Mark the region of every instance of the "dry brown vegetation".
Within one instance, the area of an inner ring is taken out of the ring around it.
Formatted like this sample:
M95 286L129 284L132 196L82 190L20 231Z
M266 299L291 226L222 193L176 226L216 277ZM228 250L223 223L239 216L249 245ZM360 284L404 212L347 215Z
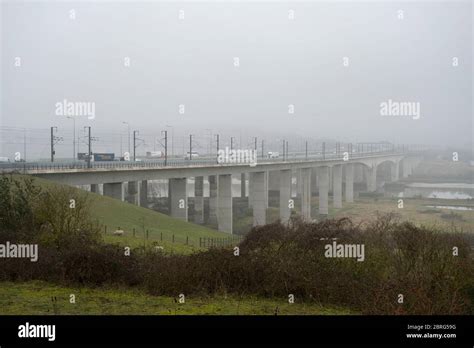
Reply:
M44 280L64 284L79 284L93 286L108 284L145 288L150 294L176 296L180 293L199 296L230 294L238 296L280 297L287 298L291 293L300 301L342 306L367 314L472 314L474 297L474 269L470 242L465 234L439 232L398 221L389 215L381 216L376 221L363 226L353 224L350 219L327 220L317 223L305 223L295 218L287 225L276 223L252 229L239 246L239 255L231 248L216 248L187 255L167 254L152 248L139 248L132 250L130 256L125 255L123 247L103 243L88 216L86 207L74 212L63 204L54 204L54 198L71 195L62 188L45 193L28 186L13 186L4 179L0 183L0 243L36 243L40 245L38 262L32 262L28 259L1 259L0 281ZM323 247L336 237L338 243L361 244L365 245L365 259L362 263L352 258L326 258ZM397 301L400 294L405 298L402 304ZM453 247L458 248L458 256L453 255ZM80 199L75 204L88 204Z

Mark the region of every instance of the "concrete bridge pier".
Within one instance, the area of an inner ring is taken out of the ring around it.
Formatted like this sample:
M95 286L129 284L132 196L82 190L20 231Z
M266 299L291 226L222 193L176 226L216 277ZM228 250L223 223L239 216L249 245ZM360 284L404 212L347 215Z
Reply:
M248 176L249 183L249 187L248 185L249 190L248 195L248 207L251 208L253 207L254 195L254 181L252 178L252 173L249 173L249 178Z
M376 166L374 165L371 167L367 167L366 170L366 175L367 191L370 192L375 192L376 190Z
M354 201L353 195L354 177L354 164L350 163L345 165L345 192L346 202L351 203Z
M328 190L331 191L333 190L333 167L328 167Z
M269 206L269 171L265 171L264 180L265 199L265 208L268 208Z
M319 167L318 169L319 203L319 214L322 215L328 215L328 203L329 181L329 167Z
M298 197L299 193L298 192L298 170L292 169L291 168L292 174L292 186L291 190L292 194L292 197Z
M403 176L406 177L413 174L414 170L419 164L422 161L418 158L412 157L408 157L402 160L403 173Z
M296 197L301 197L302 191L302 182L301 169L296 169L296 175L295 173L296 181Z
M210 175L209 177L208 175L209 185L209 217L208 222L213 225L217 224L217 191L218 177L215 175Z
M194 222L198 224L202 224L204 221L204 199L203 195L204 181L204 177L202 176L198 176L200 177L195 177L195 183L194 190L195 188L194 201Z
M269 171L268 180L269 180L268 185L269 192L270 191L279 191L280 189L280 171Z
M131 204L137 205L138 203L138 182L136 181L129 181L128 183L128 187L127 202Z
M171 216L188 222L188 216L187 189L186 191L187 183L187 178L173 178L169 179L170 195L170 204Z
M311 221L311 174L312 168L302 168L300 172L301 178L301 213L303 220L307 221Z
M342 165L336 165L332 167L333 175L333 203L335 208L342 208Z
M364 169L363 165L359 164L353 164L354 166L354 182L359 183L363 182L364 180Z
M99 185L100 184L91 184L90 187L90 191L94 193L100 194Z
M317 173L317 169L318 168L315 167L311 168L311 190L312 196L316 196L318 192L318 188Z
M414 170L419 166L423 159L422 157L416 157L414 160L414 161L412 169L412 174Z
M148 181L146 180L142 180L140 184L140 195L139 193L140 199L140 206L143 207L148 208Z
M398 181L399 179L399 170L400 166L398 161L395 163L391 163L391 181L394 182Z
M265 197L268 193L265 188L265 172L250 172L250 182L252 182L252 192L253 222L253 226L262 225L266 224L266 201Z
M408 161L408 175L412 175L413 173L413 162L410 158Z
M106 196L114 198L123 201L124 197L123 186L121 182L117 182L119 183L104 183L103 186L103 192L104 196Z
M232 175L228 174L219 175L218 182L217 207L217 212L218 230L224 232L231 233L232 235L233 229L232 199Z
M422 159L417 157L418 158L414 158L412 164L412 174L416 168L417 168L420 163L421 163Z
M411 168L408 157L402 160L402 173L404 179L410 175L411 175Z
M281 170L279 175L280 187L279 192L280 190L280 219L282 223L287 223L291 215L291 208L289 207L291 196L291 182L292 174L291 170Z
M241 173L241 177L240 181L241 185L241 198L245 198L246 196L246 173Z

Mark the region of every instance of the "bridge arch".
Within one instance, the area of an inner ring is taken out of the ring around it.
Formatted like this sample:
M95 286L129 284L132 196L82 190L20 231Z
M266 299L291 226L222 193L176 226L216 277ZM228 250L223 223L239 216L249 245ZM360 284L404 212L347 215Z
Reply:
M399 167L400 160L390 159L385 159L378 162L376 168L376 174L377 178L381 181L392 182L399 180L400 165Z
M398 181L400 173L400 162L403 158L394 157L374 159L363 159L354 161L354 176L355 182L365 181L368 192L375 192L377 188L377 177L379 177L379 182L384 179L384 176L380 175L380 172L384 172L383 170L385 167L385 173L390 173L385 175L385 181Z

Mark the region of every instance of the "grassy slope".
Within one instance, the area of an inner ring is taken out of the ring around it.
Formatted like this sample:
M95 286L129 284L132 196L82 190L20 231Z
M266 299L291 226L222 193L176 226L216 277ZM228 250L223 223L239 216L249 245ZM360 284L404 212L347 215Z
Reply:
M112 242L117 242L131 246L144 245L146 230L150 231L148 242L156 241L160 245L171 248L176 251L181 252L185 252L199 247L199 238L227 238L232 236L228 234L216 231L200 225L185 222L154 211L110 198L91 193L94 197L92 211L93 217L97 218L102 224L107 225L108 234L105 241ZM110 233L118 227L125 231L125 236L119 237L110 235ZM189 246L185 245L186 241L186 237L188 237ZM175 243L171 243L173 234L175 239ZM133 236L133 229L135 229L135 239ZM161 233L163 236L163 241L161 241Z
M77 189L77 193L87 195L91 200L91 213L93 218L98 220L103 225L107 226L107 235L105 235L105 242L118 243L125 246L134 247L148 243L155 242L164 247L165 250L183 253L188 253L199 248L199 238L226 238L231 237L231 235L198 225L175 219L163 214L157 212L108 197ZM43 188L51 187L58 184L39 178L35 178L35 183ZM112 233L119 227L124 231L124 236L113 236ZM148 241L145 240L145 230L149 230ZM189 239L189 245L185 245L187 236ZM173 234L175 237L175 243L171 242ZM136 232L133 238L133 228ZM161 241L161 232L163 236L163 241Z
M39 281L32 281L24 283L0 282L0 315L11 315L15 314L30 315L60 314L69 315L79 315L84 314L101 315L110 314L169 315L180 314L189 315L193 314L234 315L240 314L263 315L274 315L277 306L281 315L298 314L307 314L318 315L329 314L333 315L354 314L345 309L323 306L317 304L299 303L289 304L286 299L267 299L247 297L241 300L235 297L224 296L210 297L186 297L184 304L175 303L174 297L150 296L138 290L111 288L76 288L62 287ZM71 293L75 295L76 303L72 305L69 301ZM53 306L52 297L56 297L56 310Z

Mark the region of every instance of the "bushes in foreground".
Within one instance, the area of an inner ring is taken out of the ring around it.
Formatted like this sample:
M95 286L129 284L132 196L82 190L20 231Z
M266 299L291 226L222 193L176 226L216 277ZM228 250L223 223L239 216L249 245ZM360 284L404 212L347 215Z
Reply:
M12 216L17 220L25 213L24 224L9 222L0 224L0 244L6 242L39 243L39 257L37 263L26 259L0 259L0 280L29 280L34 279L91 286L110 284L142 287L152 294L176 296L180 294L203 296L226 293L280 298L284 301L292 293L296 300L343 306L369 314L472 314L474 295L474 268L469 241L466 235L455 233L445 233L397 221L390 215L383 216L373 223L363 226L353 224L349 219L327 220L317 223L305 223L295 218L287 225L276 223L252 229L239 246L238 256L233 248L216 248L187 255L166 254L151 247L132 250L128 257L123 247L101 243L94 224L88 219L87 209L82 209L80 215L72 217L61 211L63 204L50 204L47 211L39 204L55 197L58 202L65 200L72 192L52 191L46 193L28 189L31 193L21 193L27 198L20 201L31 205L18 214L2 211L0 218L5 220ZM326 258L327 246L334 242L340 245L352 244L365 246L363 261L348 257ZM0 202L3 207L16 206L6 199ZM75 204L87 205L80 198ZM23 190L20 185L14 190Z
M190 255L169 255L149 249L135 249L127 257L123 248L113 245L93 244L64 249L40 246L39 262L33 263L28 260L9 259L1 261L0 280L23 280L36 279L93 286L112 284L143 287L151 294L176 296L181 293L189 295L207 295L227 293L286 298L293 293L298 301L315 301L319 303L345 306L371 314L447 314L472 313L473 267L469 246L461 235L438 233L418 228L408 223L387 222L382 219L364 229L353 226L349 220L330 220L316 224L306 224L298 222L289 228L277 223L254 229L240 246L240 256L234 256L234 249L216 248ZM326 258L324 246L330 242L336 237L338 243L360 243L365 245L365 258L362 262L349 258ZM453 256L453 246L459 247L459 256ZM399 295L403 295L403 304L399 303Z

